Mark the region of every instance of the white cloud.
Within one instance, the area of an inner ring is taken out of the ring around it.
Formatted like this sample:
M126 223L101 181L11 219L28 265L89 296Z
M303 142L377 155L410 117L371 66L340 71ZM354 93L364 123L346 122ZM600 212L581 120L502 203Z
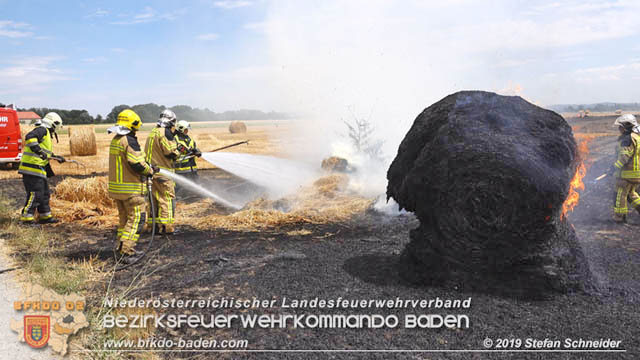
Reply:
M197 36L196 39L206 41L210 41L218 39L220 36L219 34L215 33L210 33L206 34L202 34Z
M159 13L151 7L147 6L141 12L134 14L120 14L119 17L123 19L118 21L112 22L110 24L119 25L131 25L154 22L164 20L168 21L172 21L182 15L186 14L186 9L181 9L171 12Z
M33 33L29 31L28 32L29 24L20 22L16 22L8 20L0 21L0 36L4 37L15 38L32 37Z
M38 91L42 90L51 84L64 80L68 80L71 78L65 72L52 65L63 58L57 57L32 57L24 56L7 62L7 66L0 68L0 82L12 85L0 93L7 94L15 93L19 94L32 91Z
M93 12L85 16L85 18L99 18L104 17L110 14L110 12L109 11L104 9L98 8Z
M219 8L228 9L232 9L236 8L245 7L252 5L252 1L238 0L222 0L218 1L214 1L212 5Z
M103 63L107 61L107 58L102 56L98 56L96 57L92 57L81 59L85 62L92 63Z

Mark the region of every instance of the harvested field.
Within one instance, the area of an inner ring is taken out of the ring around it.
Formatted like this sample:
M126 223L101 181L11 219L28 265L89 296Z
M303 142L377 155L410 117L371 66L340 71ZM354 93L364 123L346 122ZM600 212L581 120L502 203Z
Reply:
M478 349L486 337L617 339L631 352L624 354L523 354L486 353L475 357L466 353L435 354L381 353L352 354L348 353L321 353L272 355L261 353L223 353L214 355L188 352L158 354L162 359L261 359L265 358L304 359L429 359L583 359L592 360L635 359L640 342L635 333L640 326L640 247L637 240L640 216L632 213L629 226L620 226L610 223L611 184L607 181L593 183L610 165L616 133L609 127L609 136L595 137L589 144L588 166L579 203L568 215L600 286L598 293L558 294L544 301L524 301L473 290L460 290L457 284L435 287L410 285L400 275L400 254L410 240L409 232L420 224L413 215L387 216L370 209L368 200L352 196L342 176L321 178L288 200L261 200L232 215L208 200L178 200L178 222L181 233L170 236L157 236L152 245L146 262L95 283L90 305L98 308L107 289L142 299L164 298L195 299L220 298L253 299L332 299L340 297L351 299L457 299L472 298L472 307L455 312L470 316L471 328L459 330L423 329L266 329L234 327L230 329L158 329L156 336L185 338L247 339L252 349ZM105 270L113 266L114 226L117 217L113 214L97 216L112 222L96 226L77 222L63 223L53 228L56 233L68 234L69 239L55 248L68 261L91 259L105 264ZM288 313L335 314L366 313L372 310L326 309L249 309L245 313L258 315ZM25 199L21 180L17 177L2 180L1 195L12 200L17 210ZM202 178L229 186L237 185L240 179L212 166L200 172ZM263 132L258 148L266 153L279 154L282 146ZM407 314L426 313L430 309L373 309L382 314L402 317ZM238 313L237 309L193 309L191 313L205 316ZM221 128L216 135L222 143L245 140ZM149 244L149 234L141 238L138 248L145 251ZM252 146L239 146L235 151L258 151ZM62 181L61 176L51 179L54 187ZM95 176L71 175L76 180ZM177 313L164 308L160 314ZM340 210L331 215L331 208Z

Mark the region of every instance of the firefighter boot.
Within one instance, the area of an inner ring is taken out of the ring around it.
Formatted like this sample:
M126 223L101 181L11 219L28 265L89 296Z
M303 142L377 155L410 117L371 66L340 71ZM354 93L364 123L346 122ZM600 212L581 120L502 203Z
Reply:
M627 219L626 215L622 214L615 214L613 217L613 221L616 223L623 224L627 222Z
M166 224L164 225L163 226L163 233L166 235L172 235L176 233L177 232L174 225L172 224Z
M38 222L38 223L43 224L54 224L59 222L59 220L53 217L48 217L46 218L40 218Z

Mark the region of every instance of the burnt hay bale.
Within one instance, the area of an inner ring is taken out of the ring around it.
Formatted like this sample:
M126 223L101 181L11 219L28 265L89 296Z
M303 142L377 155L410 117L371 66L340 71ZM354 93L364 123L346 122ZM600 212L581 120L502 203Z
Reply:
M590 287L592 279L587 263L572 226L562 216L562 204L567 196L571 180L576 170L576 144L570 127L560 115L529 103L518 96L501 96L493 93L477 91L463 91L448 96L424 110L416 119L400 145L397 155L389 169L387 195L394 198L402 208L414 212L420 221L420 227L411 231L411 241L404 250L401 263L403 276L413 282L438 285L455 284L459 287L526 297L543 297L554 291L565 292Z
M322 169L328 172L347 172L349 168L349 164L347 160L343 158L335 156L331 156L322 160L321 165Z

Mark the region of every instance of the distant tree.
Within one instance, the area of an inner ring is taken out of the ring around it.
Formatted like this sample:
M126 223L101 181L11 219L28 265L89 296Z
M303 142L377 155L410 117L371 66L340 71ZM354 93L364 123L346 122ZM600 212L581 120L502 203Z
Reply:
M122 104L124 105L119 105L114 107L111 111L106 117L107 123L111 123L115 124L117 121L117 117L119 113L126 109L131 108L127 105Z
M375 160L382 159L382 147L385 141L373 137L375 130L372 124L367 120L354 118L352 122L343 121L348 129L347 135L351 142L355 150L359 153L364 154Z
M140 117L142 121L148 123L153 122L157 122L158 119L161 112L167 108L165 106L159 105L153 103L144 104L134 105L132 108Z

